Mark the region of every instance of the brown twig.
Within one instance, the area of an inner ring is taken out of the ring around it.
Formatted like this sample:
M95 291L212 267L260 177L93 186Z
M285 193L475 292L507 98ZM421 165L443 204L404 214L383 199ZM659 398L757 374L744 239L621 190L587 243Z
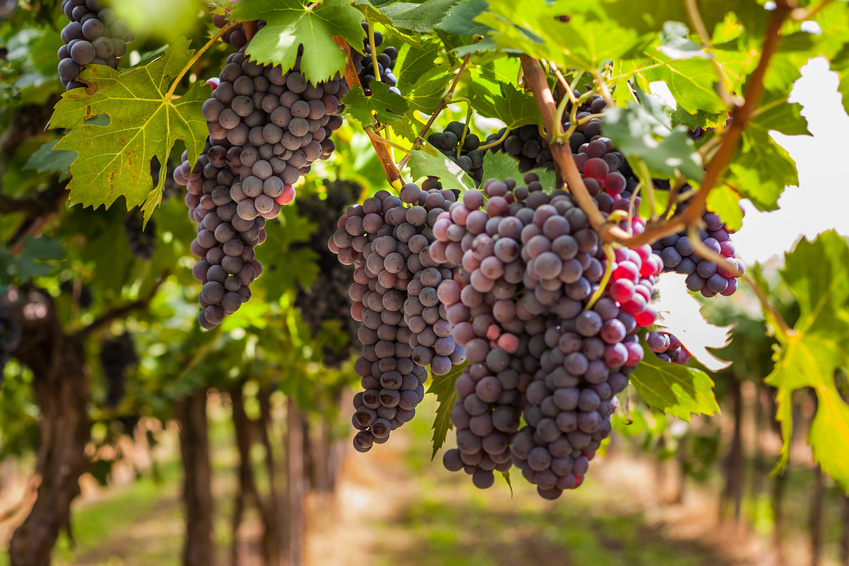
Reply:
M438 116L447 105L452 100L454 92L464 71L468 64L471 54L467 54L460 66L458 71L449 89L441 99L439 104L431 116L426 124L416 138L413 145L410 150L411 152L419 149L421 143ZM410 152L399 164L399 168L403 168L409 161L412 155Z
M75 333L75 337L79 338L83 338L97 329L110 323L113 321L126 316L136 310L142 309L148 306L170 273L166 270L156 282L147 296L122 306L114 308L99 317L86 326L82 328Z
M66 182L57 182L49 188L34 194L30 199L12 199L0 194L0 212L5 213L23 212L26 220L21 224L7 243L7 247L10 254L17 255L22 251L23 244L27 237L39 233L49 222L58 211L67 196L65 190Z
M375 140L374 136L380 137L373 129L374 124L372 124L371 131L367 125L363 125L368 136L383 168L388 181L393 185L403 182L399 169L396 165L389 149L386 145ZM343 37L334 36L334 40L345 53L347 58L347 62L344 75L348 87L352 88L356 85L362 89L358 74L354 66L351 56L351 51L350 47Z

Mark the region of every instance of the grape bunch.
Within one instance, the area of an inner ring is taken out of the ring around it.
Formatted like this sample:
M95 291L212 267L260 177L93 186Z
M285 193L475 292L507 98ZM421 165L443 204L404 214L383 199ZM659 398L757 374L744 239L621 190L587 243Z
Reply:
M147 225L144 225L143 218L140 209L135 209L126 215L124 222L124 230L129 243L130 250L135 258L139 260L147 260L151 259L156 249L156 234L154 221L152 219L148 221Z
M426 140L430 144L471 176L477 185L483 178L483 160L486 150L480 150L481 143L477 135L468 130L465 123L454 121L449 124L443 132L439 133L435 132L430 134Z
M316 194L297 198L296 205L299 216L303 217L317 225L306 244L293 244L293 249L300 245L310 247L318 257L319 276L310 289L298 288L295 303L314 336L318 335L324 324L329 321L339 321L346 340L342 345L323 341L322 346L325 364L336 367L349 358L358 324L350 317L351 300L347 295L354 268L339 263L326 244L337 229L335 217L327 213L343 211L352 199L357 199L363 190L358 184L342 181L328 182L324 184L326 188L326 199L320 200Z
M351 54L354 65L364 92L367 96L371 95L370 83L379 77L381 82L389 86L389 91L401 95L400 91L397 87L397 79L393 72L398 53L397 49L393 46L387 46L376 55L377 65L376 71L372 56L371 47L368 40L369 26L368 22L362 22L362 26L367 36L363 40L363 48L362 53L355 51ZM380 32L374 31L375 49L383 43L383 37Z
M478 487L489 487L494 481L493 470L503 471L516 464L544 497L553 498L580 485L590 460L611 429L609 420L616 406L614 395L627 387L627 377L644 355L636 334L639 327L651 325L657 316L648 306L655 278L663 267L647 245L635 250L624 248L615 251L615 265L608 266L598 236L569 194L561 189L546 195L535 172L527 174L524 187L511 180L490 179L482 185L483 193L469 190L434 227L434 235L442 245L433 250L434 257L462 263L457 280L441 284L439 291L455 329L454 338L465 346L470 365L456 383L459 396L451 415L457 431L458 448L446 451L443 462L450 471L466 470ZM612 285L603 292L597 291L607 268L611 271ZM526 425L519 430L520 410ZM618 284L616 299L611 289Z
M7 305L0 305L0 383L2 383L4 366L10 361L12 355L12 351L16 348L21 338L22 329L19 323L13 318L11 310Z
M119 405L125 394L127 374L132 367L138 364L139 360L135 351L134 342L131 334L125 332L120 335L104 342L101 346L99 357L107 384L106 406L113 409Z
M360 205L351 205L337 222L338 229L328 241L328 246L342 264L355 266L354 281L349 290L352 318L361 323L357 336L363 346L362 355L354 365L364 391L355 394L353 424L359 431L354 439L354 447L361 452L369 451L374 443L385 443L391 431L413 418L416 406L423 400L427 370L417 362L429 362L435 375L448 373L453 365L465 360L465 351L450 338L453 328L445 322L447 311L437 305L436 290L432 285L454 276L450 266L440 270L431 255L432 226L455 197L453 192L433 190L426 192L413 185L405 185L400 199L383 190ZM416 289L414 296L407 293L410 286Z
M669 333L658 331L653 331L646 334L646 342L649 347L661 360L678 364L683 365L687 363L691 356L677 337Z
M60 60L58 70L61 82L68 90L86 86L77 80L84 66L90 64L108 65L114 69L118 69L118 61L126 52L128 43L135 37L126 22L116 17L111 8L103 7L99 0L63 0L62 7L64 13L70 22L61 32L61 38L65 45L59 49L58 56Z
M737 279L744 274L745 266L736 256L735 247L729 236L734 232L729 230L718 215L712 212L705 212L702 218L707 230L700 230L698 236L702 245L720 255L737 269L731 271L726 269L721 265L701 257L695 250L692 242L686 231L664 237L653 244L654 253L662 259L665 271L686 274L686 284L689 291L699 292L707 298L718 295L729 296L736 292L738 286Z
M249 59L242 50L230 55L211 96L201 108L209 126L210 137L198 162L192 167L184 153L182 165L174 170L174 179L189 189L186 198L190 218L197 223L198 236L192 244L192 251L200 258L192 272L203 285L199 300L204 309L199 316L201 326L211 330L251 297L249 286L263 271L253 248L266 240L265 223L279 214L281 207L292 202L295 196L294 184L309 171L314 160L328 158L336 147L328 136L342 124L340 99L348 89L340 76L313 86L300 71L300 54L293 69L284 72L279 66L261 65Z

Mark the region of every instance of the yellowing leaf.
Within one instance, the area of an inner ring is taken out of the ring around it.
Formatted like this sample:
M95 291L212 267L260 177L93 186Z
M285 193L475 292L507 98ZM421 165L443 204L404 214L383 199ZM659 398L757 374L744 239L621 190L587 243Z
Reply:
M78 155L69 169L73 177L69 185L71 203L97 207L104 205L108 208L120 195L125 197L128 209L142 205L147 220L161 200L163 183L168 170L162 166L159 180L154 187L151 177L151 160L155 157L164 164L177 140L184 140L191 162L196 161L208 135L208 129L200 108L209 95L209 87L200 82L179 98L167 95L171 84L189 61L193 52L188 49L188 40L182 40L168 50L159 58L145 65L122 73L102 65L89 66L81 76L83 81L97 88L92 96L83 89L75 89L66 93L56 106L50 122L50 128L67 128L72 130L56 144L55 149L75 151ZM97 126L86 123L87 119L102 114L109 116L109 125Z
M765 382L777 388L778 414L784 440L778 470L788 462L792 429L792 397L795 390L809 386L816 393L818 404L808 437L815 460L819 462L823 471L831 476L845 491L849 491L849 459L845 458L849 450L849 405L842 398L836 387L834 377L837 370L849 368L849 260L849 243L833 230L820 235L814 242L800 240L793 252L786 254L782 277L799 303L800 315L794 330L788 333L777 331L776 336L781 346L774 358L776 366Z

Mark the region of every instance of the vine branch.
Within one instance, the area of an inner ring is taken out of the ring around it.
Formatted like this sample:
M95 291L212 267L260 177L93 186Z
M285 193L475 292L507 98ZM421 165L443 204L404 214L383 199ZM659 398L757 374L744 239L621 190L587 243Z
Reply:
M170 274L167 269L156 282L147 296L122 306L111 309L93 321L88 325L82 328L75 333L75 338L83 338L99 328L108 324L115 320L122 318L137 310L146 308L155 296L161 286Z

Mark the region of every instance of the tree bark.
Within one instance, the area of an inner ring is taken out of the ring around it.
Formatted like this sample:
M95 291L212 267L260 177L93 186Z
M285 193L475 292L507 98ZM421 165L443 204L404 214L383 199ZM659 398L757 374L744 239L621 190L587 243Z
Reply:
M89 389L85 366L85 351L80 340L64 333L52 299L46 292L33 287L8 289L1 301L10 307L13 317L22 325L22 337L12 355L33 371L33 393L41 413L39 446L35 472L40 481L35 502L23 524L15 530L10 543L9 554L11 566L48 566L59 534L64 529L70 533L70 505L80 492L79 479L89 464L84 448L90 439L90 424L87 411Z
M276 519L276 506L273 500L267 503L260 495L251 458L252 434L253 423L245 412L243 392L241 385L232 389L230 393L232 402L233 420L236 433L237 446L240 457L239 474L240 492L237 496L237 508L234 513L233 526L234 539L232 556L234 566L238 566L238 539L237 534L246 497L252 498L256 507L259 511L263 522L262 551L265 564L272 566L276 566L280 563L281 552L278 535L279 528Z
M288 544L289 566L301 566L303 558L304 527L303 520L303 507L305 491L304 472L303 418L294 400L288 397L287 406L287 429L286 433L287 445L288 515Z
M182 398L175 404L175 414L180 423L180 436L181 456L184 473L183 497L185 509L186 525L186 535L183 552L183 566L212 566L215 561L215 548L213 540L213 501L211 485L211 469L208 424L207 419L207 389L204 388Z
M841 538L841 560L840 564L843 566L849 566L849 496L844 495L843 499L842 516L841 522L843 527Z
M733 424L734 428L731 448L727 457L725 466L726 478L726 483L720 507L720 519L724 519L726 506L730 499L734 503L734 520L736 524L740 520L745 470L742 437L742 428L744 413L741 384L740 380L732 376L729 381L729 389L734 403Z

